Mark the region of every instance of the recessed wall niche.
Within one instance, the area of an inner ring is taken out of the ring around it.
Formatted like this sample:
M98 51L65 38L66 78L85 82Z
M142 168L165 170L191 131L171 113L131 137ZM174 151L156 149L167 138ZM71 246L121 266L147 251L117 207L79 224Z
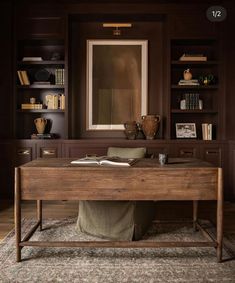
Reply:
M148 48L147 93L147 114L157 114L162 117L165 115L162 103L164 94L163 91L163 68L165 55L163 56L165 40L163 35L164 23L164 17L158 15L149 17L145 16L135 16L135 18L125 18L116 16L112 18L110 14L109 18L102 17L102 20L95 17L88 20L81 16L74 17L70 18L69 25L69 64L70 68L69 75L69 93L71 94L70 107L70 114L71 120L70 127L71 138L109 137L124 138L125 136L123 130L98 130L100 131L87 130L86 124L87 106L86 100L87 94L87 74L86 70L87 48L87 40L101 39L104 40L148 40ZM133 27L122 30L121 35L117 36L113 35L113 29L103 28L103 22L109 22L120 21L131 22ZM164 138L166 129L161 126L156 138Z

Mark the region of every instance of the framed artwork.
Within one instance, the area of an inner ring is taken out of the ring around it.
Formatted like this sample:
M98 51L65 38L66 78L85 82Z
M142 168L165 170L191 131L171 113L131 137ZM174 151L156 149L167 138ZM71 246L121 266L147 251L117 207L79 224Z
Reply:
M196 132L196 124L194 123L176 123L176 138L195 138L197 137Z
M141 121L141 116L147 114L147 86L148 76L147 72L148 68L148 44L147 40L87 40L87 78L86 76L87 85L86 114L86 126L87 130L123 130L125 121Z

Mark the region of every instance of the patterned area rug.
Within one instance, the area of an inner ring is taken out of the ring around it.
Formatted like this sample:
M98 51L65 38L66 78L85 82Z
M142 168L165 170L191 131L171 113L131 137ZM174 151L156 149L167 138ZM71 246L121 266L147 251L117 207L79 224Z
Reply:
M224 262L218 264L216 260L216 251L212 248L178 248L138 249L88 248L84 249L78 248L37 248L25 247L22 251L22 257L24 260L20 263L15 263L15 243L14 230L0 243L0 283L33 282L60 282L81 283L85 282L90 283L100 282L104 283L115 282L129 283L134 282L162 282L235 282L235 261L232 257L231 253L224 251ZM75 233L75 219L64 219L62 220L48 220L43 223L44 231L35 233L32 240L94 240L94 238L81 234ZM164 225L154 224L149 231L145 238L151 240L169 240L176 241L180 239L191 241L202 241L206 239L198 232L194 232L190 225ZM31 226L34 220L23 220L23 235ZM233 236L228 241L232 246L235 242Z

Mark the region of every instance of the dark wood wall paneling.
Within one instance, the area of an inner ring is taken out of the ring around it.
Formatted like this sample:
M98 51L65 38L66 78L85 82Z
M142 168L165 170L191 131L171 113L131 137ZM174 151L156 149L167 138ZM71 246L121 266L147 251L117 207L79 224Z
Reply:
M233 117L235 101L234 91L235 87L234 82L235 43L233 33L235 15L233 1L219 1L218 4L224 5L228 11L228 19L223 25L209 23L205 16L206 6L215 5L214 1L191 1L179 1L163 1L134 1L140 3L120 3L125 1L119 1L115 4L107 3L92 3L90 1L33 1L24 0L20 4L15 1L16 7L16 23L17 37L23 39L29 36L32 38L49 37L65 38L66 34L66 14L70 13L70 34L74 43L71 47L70 38L68 42L71 48L70 52L75 52L80 43L75 41L73 32L77 30L85 37L84 30L87 29L86 34L94 35L92 28L97 28L97 24L94 20L95 14L107 18L109 14L129 16L137 14L142 16L134 19L136 23L144 22L144 29L152 36L153 32L147 20L142 18L144 14L151 14L155 17L154 28L159 39L162 43L161 47L153 42L159 50L153 61L160 60L159 70L160 76L154 83L154 68L150 66L151 70L150 74L152 83L150 81L150 100L149 109L154 112L158 111L164 118L169 116L169 66L169 38L193 37L191 38L214 37L222 25L223 39L226 45L226 59L225 63L226 77L226 83L224 100L226 113L222 108L221 125L225 125L224 134L225 140L235 139L235 121ZM5 126L0 128L0 135L1 147L4 153L0 154L1 167L6 165L6 170L1 170L1 187L5 188L0 194L5 196L9 195L9 183L5 177L13 175L13 166L29 160L38 156L45 157L67 155L78 155L78 151L83 153L91 148L91 152L96 151L97 147L82 146L79 141L62 141L38 143L34 141L19 141L13 142L3 141L4 138L14 138L12 117L14 109L12 79L13 75L12 64L12 29L13 21L12 14L13 8L11 2L2 0L0 5L1 9L1 19L2 49L1 56L3 67L0 71L1 106L0 117ZM232 198L235 194L235 184L233 168L235 167L234 150L234 143L230 142L229 148L227 142L207 146L200 143L183 143L176 141L153 141L160 146L150 146L150 152L170 150L171 155L193 155L205 158L209 161L226 163L229 168L225 170L229 180L229 184L227 194ZM85 98L83 94L80 101L72 96L72 107L79 105L79 109L69 109L69 124L71 137L89 137L80 123L84 123L84 109ZM84 87L82 84L76 88L77 79L71 79L70 91L80 94ZM78 52L76 59L81 61L77 71L84 84L84 73L80 67L84 66L84 59L80 60ZM169 130L165 125L161 128L160 137L169 139ZM76 17L80 18L88 13L93 16L93 20L77 20ZM97 36L106 36L112 30L101 31ZM156 98L152 93L162 91L160 98ZM99 140L105 147L111 142ZM107 149L98 145L101 154ZM122 140L120 145L127 145L127 140ZM70 60L70 66L72 74L74 66ZM132 144L137 146L139 140ZM164 16L157 19L156 15ZM121 137L119 132L116 137ZM83 131L77 130L81 127ZM113 143L117 145L119 141ZM14 152L14 158L11 157Z
M12 75L12 60L13 26L13 7L11 1L0 1L0 11L1 15L0 20L1 46L0 59L1 63L0 74L0 118L1 123L0 132L0 195L6 198L12 197L13 179L13 163L12 159L13 155L13 143L6 140L13 137L13 98Z
M0 100L1 104L0 109L0 119L1 123L0 132L0 139L12 138L13 134L13 97L12 74L12 67L13 63L12 58L13 29L13 9L11 1L1 1L0 4L0 24L1 44L0 49L1 47L0 58L1 65L0 72Z
M36 5L30 4L20 5L22 4L16 2L15 9L15 14L16 24L15 28L16 34L16 38L23 39L42 39L51 38L64 39L66 27L65 18L66 10L66 6L62 5L50 4L46 4L41 1L41 3Z
M224 31L225 39L224 39L226 46L225 54L226 78L226 138L229 140L235 140L235 114L234 116L235 110L235 38L234 34L235 20L235 5L232 1L227 4L228 16L227 16L225 32Z

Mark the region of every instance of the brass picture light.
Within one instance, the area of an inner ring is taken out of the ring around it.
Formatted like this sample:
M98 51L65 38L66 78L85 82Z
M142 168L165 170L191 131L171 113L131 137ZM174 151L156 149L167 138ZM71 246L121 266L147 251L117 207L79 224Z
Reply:
M103 27L106 28L114 28L113 33L113 35L117 36L121 35L121 31L120 28L128 28L132 27L132 24L130 23L103 23Z

